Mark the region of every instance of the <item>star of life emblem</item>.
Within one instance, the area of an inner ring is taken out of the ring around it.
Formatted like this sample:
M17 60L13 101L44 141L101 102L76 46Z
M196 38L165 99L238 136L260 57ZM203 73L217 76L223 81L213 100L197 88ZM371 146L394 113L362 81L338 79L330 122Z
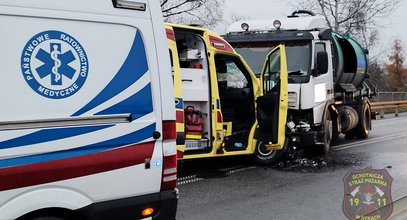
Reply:
M39 94L45 97L53 99L60 99L69 97L78 92L85 82L88 75L88 59L85 50L79 42L69 34L59 31L44 31L34 36L28 41L23 50L21 58L21 67L24 78L30 87Z

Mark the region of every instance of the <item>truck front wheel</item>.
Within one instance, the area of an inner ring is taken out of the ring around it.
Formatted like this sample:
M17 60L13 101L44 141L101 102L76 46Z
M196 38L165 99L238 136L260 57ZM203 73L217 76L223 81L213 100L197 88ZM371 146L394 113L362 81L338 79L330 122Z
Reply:
M256 145L255 154L255 158L256 162L263 165L267 165L274 164L280 160L284 152L283 150L268 150L263 141L259 140Z
M328 110L324 123L324 131L325 135L324 136L323 153L326 154L330 151L332 138L333 132L333 123L331 119L331 115L329 111Z

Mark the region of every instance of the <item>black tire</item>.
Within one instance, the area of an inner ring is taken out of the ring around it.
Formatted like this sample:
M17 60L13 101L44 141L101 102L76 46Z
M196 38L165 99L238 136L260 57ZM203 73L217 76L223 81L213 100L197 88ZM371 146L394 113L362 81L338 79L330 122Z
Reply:
M368 138L370 129L371 129L371 110L367 100L364 100L361 109L358 113L359 113L359 122L356 128L355 129L355 135L360 139L364 139Z
M333 134L333 123L331 118L332 118L330 113L328 109L324 118L325 118L323 125L324 133L325 133L322 146L321 153L326 154L331 150L331 146Z
M331 146L335 146L339 145L339 135L340 131L338 130L339 118L337 115L336 117L332 117L332 135Z
M352 130L345 133L345 139L349 140L353 140L355 136L354 131L355 130Z
M274 164L280 161L280 160L283 155L284 151L283 149L279 150L268 150L265 145L263 141L262 142L261 140L257 142L255 152L255 159L258 164L267 165L269 165Z

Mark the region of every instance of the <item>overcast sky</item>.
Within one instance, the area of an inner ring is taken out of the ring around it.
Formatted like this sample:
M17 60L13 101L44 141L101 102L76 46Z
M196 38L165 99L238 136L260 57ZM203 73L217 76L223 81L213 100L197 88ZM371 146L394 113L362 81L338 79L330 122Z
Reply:
M280 17L284 17L292 13L294 10L288 2L283 0L250 0L252 1L244 0L225 0L225 6L226 12L224 16L227 18L231 16L231 14L243 15L252 19L263 19ZM402 0L400 7L388 18L385 19L382 23L388 27L381 31L381 38L376 50L371 52L372 55L381 53L384 51L388 52L396 38L402 40L405 51L407 51L407 0ZM386 59L385 55L382 59Z

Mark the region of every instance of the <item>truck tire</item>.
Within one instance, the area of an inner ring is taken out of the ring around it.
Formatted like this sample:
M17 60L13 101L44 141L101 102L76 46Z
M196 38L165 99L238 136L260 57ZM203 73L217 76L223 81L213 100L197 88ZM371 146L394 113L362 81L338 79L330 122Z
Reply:
M263 141L261 141L261 140L257 142L255 152L255 159L258 164L265 165L269 165L277 163L281 158L284 152L284 150L283 149L279 150L268 150L265 145Z
M349 140L353 140L355 136L354 132L355 134L355 132L356 131L352 130L345 133L345 139Z
M359 113L359 122L356 128L355 129L354 134L360 139L365 139L368 137L370 129L371 129L371 110L367 100L363 100L363 104L358 113Z
M329 111L327 111L325 117L323 118L325 118L323 126L324 132L325 133L322 146L321 153L326 154L330 151L331 147L332 140L333 134L333 123L331 115Z
M339 129L338 127L339 123L338 119L339 121L339 116L333 116L332 119L332 133L331 146L337 146L339 143Z

